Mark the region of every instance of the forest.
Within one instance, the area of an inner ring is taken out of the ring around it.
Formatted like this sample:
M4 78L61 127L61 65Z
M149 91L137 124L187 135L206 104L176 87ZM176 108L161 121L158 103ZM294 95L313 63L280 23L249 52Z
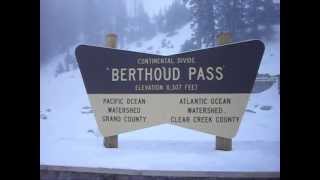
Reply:
M280 20L280 4L270 0L229 0L225 1L217 0L173 0L171 5L161 9L151 17L147 12L142 1L136 0L70 0L66 1L60 0L42 0L40 11L40 63L44 64L48 63L49 59L55 55L66 51L71 46L80 42L82 43L103 46L105 35L110 32L117 33L119 40L119 48L125 48L127 44L134 42L141 43L146 40L151 39L159 33L166 33L169 38L177 32L175 31L187 23L191 21L192 37L185 41L181 48L181 52L215 46L216 35L221 32L230 32L233 36L233 41L238 41L250 39L261 39L272 40L273 30L272 26L278 24ZM70 62L72 69L77 67ZM163 47L169 44L163 41Z

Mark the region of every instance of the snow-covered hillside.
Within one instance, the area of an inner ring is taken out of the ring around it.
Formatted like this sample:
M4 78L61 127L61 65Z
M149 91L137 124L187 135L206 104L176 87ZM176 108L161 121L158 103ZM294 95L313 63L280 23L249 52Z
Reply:
M191 38L192 31L190 27L191 23L187 23L187 24L177 31L171 36L169 36L165 33L160 33L156 36L150 40L142 42L137 42L127 45L125 49L128 50L147 53L165 55L169 55L179 53L181 49L181 45L187 40ZM274 26L275 32L275 36L274 40L270 42L262 40L265 44L265 52L258 73L263 74L269 73L271 75L275 75L280 74L280 26ZM163 41L169 44L165 47L161 46Z
M179 53L180 50L182 45L185 41L186 40L191 38L192 31L190 27L191 23L188 23L185 25L180 29L171 34L164 33L160 33L150 40L142 42L138 42L130 44L125 48L128 50L142 52L147 53L165 55L169 55L177 53ZM140 47L139 43L141 43Z
M119 149L105 149L102 143L103 138L98 131L85 89L79 69L70 72L64 73L55 78L54 73L57 63L62 62L66 53L55 56L53 63L39 70L41 74L40 83L40 163L48 165L61 165L99 167L136 169L171 170L227 171L280 171L280 98L276 83L269 89L261 93L251 95L239 132L233 141L233 151L229 152L216 151L214 147L215 143L215 137L207 134L170 125L161 125L119 135ZM166 55L178 53L183 42L191 37L189 23L179 30L175 35L168 37L164 34L159 34L152 39L141 43L141 47L136 43L126 46L128 50ZM280 74L279 40L266 44L266 50L259 73ZM170 42L167 48L161 48L161 43L165 39ZM74 45L69 51L74 50Z

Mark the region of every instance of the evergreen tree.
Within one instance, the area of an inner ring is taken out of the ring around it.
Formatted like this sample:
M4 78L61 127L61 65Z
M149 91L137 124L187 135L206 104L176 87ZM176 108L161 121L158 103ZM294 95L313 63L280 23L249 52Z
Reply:
M124 1L122 0L112 0L115 1L114 7L112 7L114 10L115 11L113 15L114 24L114 33L115 31L118 35L119 47L121 48L125 43L125 37L129 35L127 31L127 27L129 22L126 6Z
M191 14L188 8L183 4L181 0L176 0L167 8L163 10L165 11L160 11L156 18L155 18L157 23L156 24L158 25L160 32L168 33L172 32L177 29L184 25L191 20Z
M81 10L82 2L78 2L77 0L71 0L65 1L52 0L48 1L40 1L40 14L41 12L40 21L40 60L42 64L47 63L47 60L58 53L64 52L70 45L76 42L78 36L82 30L81 25L83 11L82 13Z
M99 7L97 4L97 0L84 0L83 13L84 11L82 23L82 28L86 38L86 42L90 44L95 44L99 38L97 32L98 34L98 30L101 26L101 15L100 17L98 13L99 11Z
M274 2L270 0L247 0L246 20L247 22L247 32L246 30L245 38L260 38L271 39L272 35L274 34L273 25L277 23L279 19L278 15L276 11L276 6Z
M138 40L139 39L148 39L154 36L156 32L156 30L155 26L151 21L151 19L145 10L142 4L141 3L137 3L135 7L136 7L136 9L133 17L129 18L128 30L127 28L127 30L129 35L127 39L128 39L129 42L133 42Z
M155 17L153 18L156 23L155 24L157 28L157 32L165 32L166 23L166 19L164 13L167 10L163 9L160 9L157 15L153 16Z
M245 8L246 2L242 0L229 0L227 1L220 1L220 2L216 4L217 12L217 28L218 32L229 32L233 35L233 40L237 41L241 39L243 34L244 32L245 34L246 25Z
M63 63L59 63L56 69L55 73L55 77L56 77L60 74L64 72L65 72L65 70L62 64Z
M192 46L197 49L201 48L203 46L210 46L214 45L216 30L217 27L215 19L217 18L217 9L215 6L218 2L218 0L200 0L202 1L194 0L184 0L184 2L190 6L192 13L192 21L191 28L193 29L192 40L191 38L192 44Z
M124 38L127 34L126 28L128 25L128 18L126 5L124 0L110 0L106 1L102 0L85 0L85 3L83 7L83 11L85 12L83 16L83 29L86 37L86 43L105 45L104 39L105 35L110 32L115 32L118 36L118 40L120 45L124 45Z
M216 35L221 32L231 32L234 41L238 41L256 38L260 38L271 39L273 32L273 25L279 22L279 14L277 11L275 3L270 0L229 0L225 1L213 0L184 0L184 2L190 6L192 13L192 28L194 32L191 39L183 46L183 49L193 48L197 49L203 47L209 47L214 45Z
M184 52L192 50L199 49L199 48L196 44L195 46L195 42L194 39L189 39L191 40L186 40L184 44L182 44L181 49L181 50L179 51Z

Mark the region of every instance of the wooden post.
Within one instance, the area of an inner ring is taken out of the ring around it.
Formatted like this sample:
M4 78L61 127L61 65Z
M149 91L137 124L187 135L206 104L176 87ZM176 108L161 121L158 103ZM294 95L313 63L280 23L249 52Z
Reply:
M104 139L103 143L106 148L118 148L118 135L113 135L115 136L104 137Z
M216 150L232 151L232 139L216 136ZM217 35L216 41L216 45L222 45L227 44L232 42L232 37L230 33L228 32L222 32Z
M232 42L232 38L231 33L227 32L222 32L218 34L216 38L216 45L224 45Z
M117 35L114 33L109 33L108 35L107 33L106 40L106 47L113 48L117 48Z
M222 137L216 136L216 150L232 151L230 150L232 150L232 139Z
M118 148L118 135L113 135L115 136L104 137L104 139L103 143L106 148ZM113 33L109 33L108 35L107 33L106 40L106 47L112 48L116 48L117 46L117 35Z

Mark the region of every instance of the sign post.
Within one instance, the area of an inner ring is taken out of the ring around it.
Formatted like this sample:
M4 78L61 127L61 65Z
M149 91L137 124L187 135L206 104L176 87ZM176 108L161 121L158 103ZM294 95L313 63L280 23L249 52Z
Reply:
M81 45L76 48L76 56L90 103L95 111L95 115L99 130L105 138L104 143L106 147L118 147L117 135L123 133L164 124L170 124L211 134L217 136L216 149L231 150L232 139L237 133L253 87L264 51L264 44L258 40L252 40L204 49L166 56L116 49L116 35L109 35L107 39L107 46L113 48L107 48L85 45ZM223 42L232 42L224 37Z
M225 137L216 136L216 150L232 151L232 139L230 138L223 138ZM230 33L226 32L222 32L217 35L217 38L216 45L224 45L232 42L232 38Z
M104 139L103 143L106 148L118 148L118 135L112 135L114 136L110 136L104 137ZM108 35L107 33L106 40L106 47L113 48L117 48L117 35L113 33L109 33Z

